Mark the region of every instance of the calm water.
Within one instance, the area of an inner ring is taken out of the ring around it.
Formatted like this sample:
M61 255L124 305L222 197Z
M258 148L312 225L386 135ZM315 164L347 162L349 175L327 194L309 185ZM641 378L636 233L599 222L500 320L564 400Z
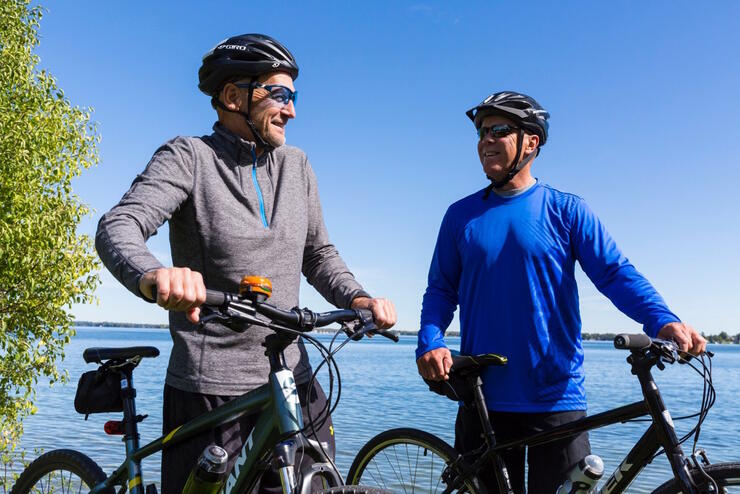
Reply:
M355 454L364 443L381 431L396 427L415 427L432 432L452 443L456 404L429 391L417 375L414 361L415 337L403 337L398 345L378 337L348 344L337 356L342 382L341 400L334 416L337 444L337 464L345 475ZM92 346L119 346L150 345L160 348L160 358L143 360L135 373L138 412L150 415L140 426L142 445L160 436L161 418L161 393L171 342L166 330L142 329L80 328L68 348L64 365L69 371L71 383L64 386L39 386L37 404L39 412L26 421L23 445L26 449L41 449L69 448L83 450L109 473L122 462L124 449L120 437L106 435L103 431L104 421L117 418L115 414L92 415L87 422L74 412L73 401L77 380L81 372L95 368L82 362L82 350ZM740 346L713 346L715 352L713 378L717 393L717 401L704 425L699 445L707 450L711 462L728 461L740 458ZM591 414L641 399L638 383L629 371L625 352L615 350L609 342L587 342L585 348L586 384ZM687 366L674 365L661 372L656 369L654 374L673 418L698 411L701 396L701 378ZM604 459L607 473L614 470L647 426L642 422L605 427L590 433L593 452ZM662 455L641 474L632 486L631 492L648 492L670 476L670 468ZM159 481L159 456L154 456L144 462L144 477L147 482ZM694 425L694 419L676 422L679 437ZM688 441L684 452L689 452L691 447ZM321 335L320 339L328 342L328 337ZM452 339L452 346L460 343Z

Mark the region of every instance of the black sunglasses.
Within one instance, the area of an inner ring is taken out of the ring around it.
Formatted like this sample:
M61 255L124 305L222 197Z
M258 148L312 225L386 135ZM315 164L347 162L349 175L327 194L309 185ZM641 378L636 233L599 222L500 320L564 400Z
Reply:
M502 138L520 129L516 128L507 124L498 124L487 127L482 126L477 129L477 133L480 140L484 139L489 133L493 136L492 137L497 139Z

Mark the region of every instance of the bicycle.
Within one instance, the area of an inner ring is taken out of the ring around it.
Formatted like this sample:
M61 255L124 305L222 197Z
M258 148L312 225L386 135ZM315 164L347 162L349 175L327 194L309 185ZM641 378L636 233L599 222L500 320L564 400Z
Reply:
M456 385L441 382L438 390L452 399L476 408L485 435L485 444L477 451L464 455L438 437L418 429L400 428L380 433L363 446L351 465L347 478L349 483L360 483L406 492L453 492L486 493L495 488L494 492L513 493L500 453L512 447L535 446L608 425L630 421L649 414L651 424L601 488L588 491L609 494L623 493L644 467L660 454L667 455L674 477L652 491L659 494L740 493L740 462L710 464L705 451L696 448L701 425L714 402L715 394L711 379L711 352L706 352L707 363L704 356L696 357L678 351L674 342L650 338L643 334L634 335L622 334L615 337L614 347L631 351L627 361L641 385L644 400L580 419L537 434L500 443L496 442L488 417L480 374L485 365L506 365L506 358L492 354L473 356L454 355L450 380ZM671 417L651 374L653 366L663 370L666 363L685 362L704 378L704 386L700 411L685 418L698 417L697 425L681 439L677 437ZM494 471L497 485L487 487L481 482L479 474L485 468ZM680 445L694 435L692 453L687 459ZM700 361L701 371L693 364Z
M160 353L156 347L88 348L82 353L85 362L101 364L101 369L115 373L121 381L120 398L123 420L106 422L106 433L123 435L126 457L124 462L108 476L93 460L81 452L62 449L43 454L23 469L10 494L69 492L100 494L124 493L127 489L133 494L156 494L156 485L148 484L145 490L141 467L141 460L167 447L174 447L183 440L247 414L259 412L259 416L220 492L230 494L251 492L271 465L277 466L284 492L307 494L315 477L320 479L326 493L382 494L388 491L372 487L346 485L332 460L326 453L325 446L305 435L315 424L304 425L294 375L286 365L283 351L299 336L317 347L323 359L312 376L312 382L322 365L327 364L330 384L327 403L320 413L317 422L328 417L338 403L341 381L333 355L351 340L358 340L367 334L379 334L398 342L398 336L375 327L370 310L338 310L322 313L296 308L286 311L264 302L272 291L269 281L263 278L245 277L237 294L208 290L206 302L201 308L201 325L214 319L240 333L252 325L264 326L273 330L263 343L271 367L267 383L175 429L140 448L137 424L147 417L136 413L133 371L143 358L154 358ZM335 323L342 324L328 347L305 333ZM307 455L315 461L309 468L298 469L300 455ZM337 398L331 408L335 373L337 382ZM337 338L343 330L348 337L334 348Z

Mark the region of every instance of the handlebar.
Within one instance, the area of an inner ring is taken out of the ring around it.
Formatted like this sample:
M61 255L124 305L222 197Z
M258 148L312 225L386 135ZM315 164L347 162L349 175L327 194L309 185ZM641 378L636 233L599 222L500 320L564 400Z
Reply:
M396 342L400 341L398 336L390 332L379 329L374 325L372 311L365 309L348 309L317 313L305 308L301 310L297 307L287 311L266 303L230 293L211 290L207 290L205 306L209 306L216 314L216 317L224 317L238 319L250 323L260 323L250 315L259 314L273 322L285 325L292 329L304 332L310 331L314 328L327 326L336 323L342 323L343 328L348 335L354 339L359 339L366 333L379 334ZM356 323L356 327L351 327L346 323ZM246 312L248 315L242 315L240 312Z
M667 340L656 338L652 338L643 333L636 334L618 334L614 339L614 348L628 350L634 352L638 352L652 349L662 356L667 357L669 361L688 361L696 356L689 353L679 350L678 345L672 340ZM713 357L713 353L707 350L705 352L709 357Z

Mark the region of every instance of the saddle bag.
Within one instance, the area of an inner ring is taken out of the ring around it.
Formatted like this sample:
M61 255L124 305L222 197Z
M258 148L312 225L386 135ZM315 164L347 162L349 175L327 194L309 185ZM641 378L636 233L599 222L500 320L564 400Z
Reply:
M120 375L116 372L112 371L104 365L95 370L86 372L82 374L79 380L74 401L75 410L79 413L87 415L89 414L111 412L123 412L123 406L121 392L121 388Z

